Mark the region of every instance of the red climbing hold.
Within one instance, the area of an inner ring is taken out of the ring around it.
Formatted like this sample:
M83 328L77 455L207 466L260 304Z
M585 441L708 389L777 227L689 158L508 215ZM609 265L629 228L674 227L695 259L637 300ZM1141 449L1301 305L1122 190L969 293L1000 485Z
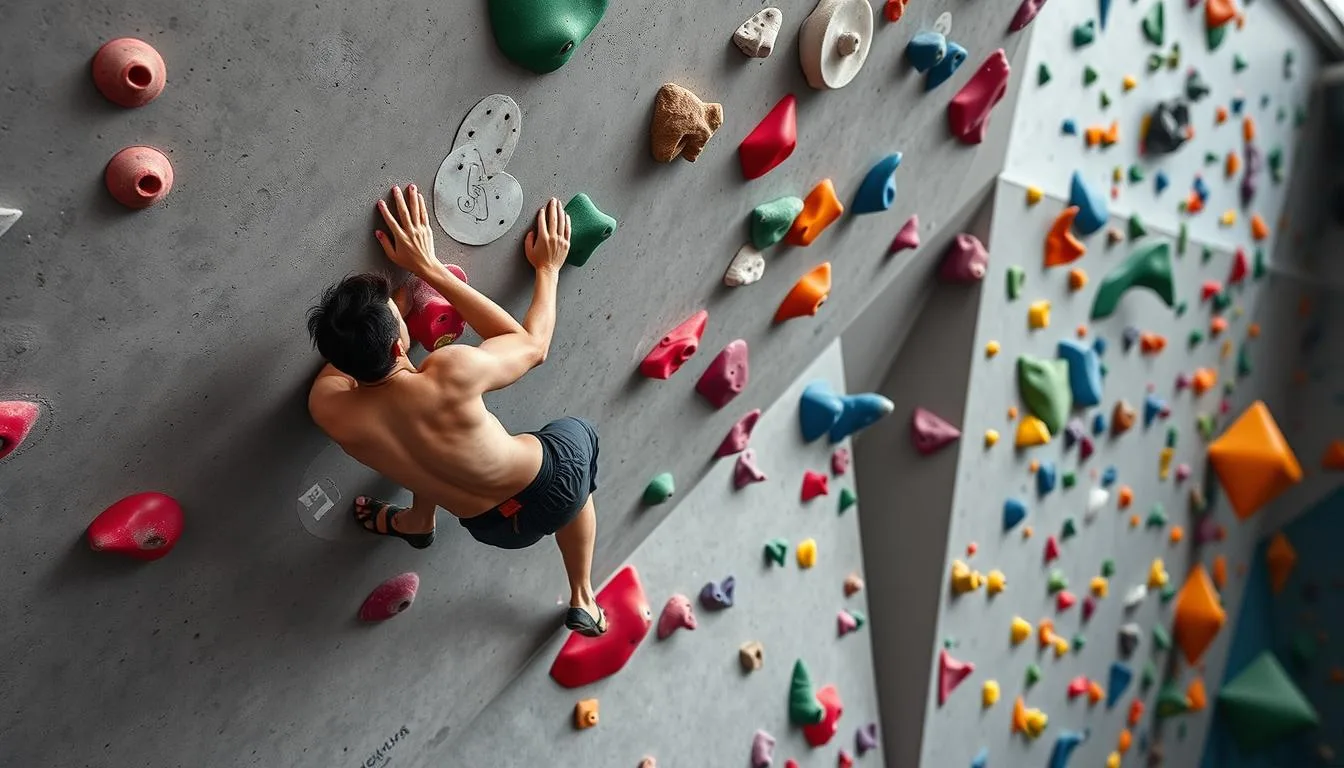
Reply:
M907 6L908 0L887 0L884 9L884 15L888 22L894 23L899 21L902 18Z
M749 374L748 343L744 340L738 339L729 343L714 359L696 384L696 391L716 409L722 408L742 392L748 382Z
M942 706L952 691L967 677L974 671L975 665L969 662L962 662L955 659L950 655L946 648L940 650L939 661L938 704Z
M1201 300L1207 301L1218 295L1222 290L1222 285L1217 281L1210 280L1204 282L1201 289Z
M803 727L804 735L809 744L815 748L825 745L834 737L838 730L838 724L843 712L843 705L838 692L834 685L827 685L816 692L816 698L822 705L824 709L824 716L821 722Z
M109 162L105 171L105 185L114 198L124 206L135 209L147 208L162 200L172 189L174 178L173 168L167 157L157 149L145 146L132 146L121 150Z
M833 475L838 476L842 475L846 473L851 463L851 455L849 450L843 446L836 449L833 453L831 459L831 470Z
M40 407L37 403L22 401L0 401L0 459L4 458L18 449L30 433L40 414Z
M801 495L802 501L808 501L822 495L828 495L828 479L826 475L809 470L805 472L802 483Z
M917 248L920 244L919 229L919 220L917 215L912 215L905 223L895 236L889 247L888 254L894 254L904 250Z
M1051 535L1047 539L1044 552L1044 560L1048 563L1058 558L1060 554L1059 546L1055 536Z
M161 56L150 44L134 38L124 37L106 42L93 57L92 74L96 87L109 100L123 107L140 107L150 102L162 92L166 82L166 66Z
M1070 681L1067 688L1067 694L1069 699L1073 699L1088 692L1090 682L1085 676L1077 676Z
M736 489L740 489L748 485L766 480L767 476L756 466L754 450L748 449L739 454L734 469L734 485Z
M416 573L408 572L386 580L370 593L360 608L358 615L361 620L367 622L380 622L391 618L410 608L417 593L420 579Z
M779 101L766 116L739 145L739 159L744 177L749 180L761 177L787 159L794 150L797 142L796 99L792 94L788 94Z
M680 367L694 355L705 330L708 317L708 312L702 309L677 326L660 340L644 359L640 366L640 372L646 377L666 380L678 371Z
M409 333L413 340L429 351L450 344L461 336L466 326L465 320L449 301L430 285L413 275L407 284L411 297L411 310L405 318ZM467 282L467 275L459 266L449 264L446 269L461 280Z
M549 673L560 685L570 688L586 685L614 674L624 667L648 633L652 623L652 615L637 573L633 566L627 565L617 572L595 597L606 614L608 622L608 631L599 637L587 637L573 632L557 655Z
M1076 598L1070 591L1063 590L1056 594L1056 608L1057 612L1064 612L1073 606L1076 602Z
M1238 247L1236 250L1230 274L1227 280L1228 284L1236 284L1241 282L1247 275L1249 271L1249 263L1246 251L1242 248Z
M761 415L760 409L754 409L741 418L730 430L714 454L714 458L718 458L739 453L748 447L750 436Z
M1046 2L1046 0L1023 0L1011 21L1009 28L1010 32L1016 32L1023 29L1032 22Z
M968 283L982 280L986 273L989 254L982 242L974 235L963 233L957 235L949 246L940 264L939 279L948 282Z
M697 621L693 611L690 599L684 595L674 594L669 598L660 615L658 623L657 636L659 640L664 640L678 629L696 630L697 626Z
M838 752L838 762L837 764L838 768L853 768L854 764L854 759L843 749Z
M176 500L162 493L146 492L125 497L100 513L88 526L87 535L91 548L96 551L109 551L146 561L159 559L169 553L177 542L183 529L183 511Z
M978 144L984 141L990 113L1006 92L1010 69L1009 63L1003 49L999 49L987 58L980 68L950 102L947 110L949 126L952 132L963 144Z
M918 406L913 412L911 422L911 439L915 448L923 455L930 455L950 444L960 437L960 431L936 414Z

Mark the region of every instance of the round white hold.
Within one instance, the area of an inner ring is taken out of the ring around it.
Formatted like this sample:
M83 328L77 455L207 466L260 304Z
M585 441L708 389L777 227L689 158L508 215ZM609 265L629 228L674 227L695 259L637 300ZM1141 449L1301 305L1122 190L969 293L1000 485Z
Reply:
M872 7L867 0L821 0L803 24L799 36L799 49L800 63L810 85L817 89L836 89L847 85L860 71L869 53L874 24Z
M724 276L724 284L730 287L737 287L753 283L762 278L765 268L765 262L762 252L750 244L744 244L731 262Z

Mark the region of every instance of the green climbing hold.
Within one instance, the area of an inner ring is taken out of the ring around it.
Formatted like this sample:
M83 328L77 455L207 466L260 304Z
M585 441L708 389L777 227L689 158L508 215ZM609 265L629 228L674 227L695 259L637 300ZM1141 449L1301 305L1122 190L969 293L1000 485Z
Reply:
M1271 178L1275 184L1282 184L1284 176L1283 151L1281 147L1275 147L1268 153L1267 160Z
M1156 669L1152 659L1146 660L1141 674L1140 683L1141 690L1145 692L1152 687L1156 680Z
M591 257L594 251L616 231L617 227L616 219L601 211L585 193L579 193L566 204L565 211L571 218L570 252L566 264L577 267L584 266Z
M1128 176L1130 183L1139 183L1145 180L1145 174L1141 167L1137 165L1131 165L1128 170Z
M1175 69L1179 68L1181 61L1181 47L1179 42L1173 43L1171 52L1167 55L1167 65L1169 69Z
M1085 646L1086 640L1083 634L1080 632L1074 635L1072 639L1072 645L1075 652L1081 651Z
M1051 435L1057 435L1063 429L1072 407L1072 393L1069 381L1069 363L1064 359L1041 359L1023 355L1017 361L1019 392L1028 409L1043 422Z
M1271 651L1264 651L1259 657L1223 686L1217 698L1219 711L1242 750L1247 752L1256 751L1276 743L1296 732L1317 726L1319 721L1317 712L1280 665Z
M848 509L854 506L857 502L857 498L854 492L848 488L842 488L839 495L838 508L838 513L842 514Z
M949 650L955 648L958 644L956 637L949 634L942 639L942 643L943 647Z
M607 0L489 0L489 12L496 41L503 54L521 66L540 74L555 71L565 64L602 18L607 7Z
M1168 603L1174 598L1177 593L1177 589L1174 583L1169 582L1160 589L1159 594L1160 602L1164 604Z
M1102 90L1100 94L1099 102L1102 109L1108 108L1111 104L1111 99L1106 91Z
M1183 316L1186 312L1188 308L1188 305L1186 301L1181 301L1177 303L1174 309L1175 315L1179 317Z
M1161 527L1166 525L1168 521L1163 506L1159 503L1154 505L1146 521L1146 527Z
M1211 300L1211 308L1214 313L1220 313L1226 310L1232 304L1232 299L1227 290L1223 290L1213 296Z
M1249 376L1253 371L1247 346L1244 342L1240 347L1238 351L1236 367L1236 373L1239 378L1243 378Z
M866 615L860 611L855 609L847 611L855 621L856 629L861 628L866 622Z
M1090 86L1098 80L1099 76L1098 72L1088 64L1084 69L1083 77L1084 85L1086 86Z
M1104 559L1101 565L1100 574L1104 577L1108 579L1114 575L1116 568L1115 563L1113 559Z
M1235 390L1235 384L1231 379L1224 381L1222 389L1225 395L1231 395Z
M1019 298L1026 279L1026 273L1021 267L1014 265L1009 266L1005 274L1007 295L1010 300L1015 300Z
M1216 433L1216 422L1214 416L1210 414L1200 414L1197 418L1196 424L1201 436L1206 442L1212 440Z
M1267 263L1265 253L1263 249L1257 249L1254 256L1252 272L1253 279L1258 280L1263 278L1267 273Z
M1061 478L1062 484L1065 489L1074 487L1077 481L1076 473L1072 471L1068 471L1063 474Z
M1155 647L1161 651L1169 650L1171 646L1171 638L1167 630L1162 625L1158 624L1153 627L1152 637Z
M1095 21L1090 20L1085 23L1073 28L1072 41L1075 48L1081 48L1094 42L1096 33L1096 26Z
M798 658L793 669L789 694L789 718L794 724L802 726L819 724L824 719L825 709L816 696L810 678L808 667L802 660Z
M1048 576L1048 590L1050 594L1055 594L1067 588L1068 584L1067 578L1060 569L1053 569Z
M1035 685L1042 677L1040 666L1034 663L1030 663L1027 667L1025 672L1026 684L1029 687Z
M1192 347L1196 346L1202 343L1204 339L1203 333L1200 330L1196 329L1190 331L1188 338L1188 344Z
M1184 256L1186 252L1188 244L1188 226L1186 223L1182 222L1179 228L1177 247L1178 255Z
M1201 258L1201 263L1207 263L1211 260L1213 256L1213 251L1207 246L1202 249Z
M764 547L764 553L766 560L780 566L784 566L788 547L788 540L784 538L775 538L768 541Z
M1052 72L1046 63L1042 62L1038 68L1038 85L1043 86L1052 80Z
M1102 363L1099 369L1100 374L1103 378L1108 375L1109 371L1108 364Z
M1174 426L1169 426L1166 433L1165 443L1166 447L1174 448L1177 446L1178 438L1178 429Z
M1147 60L1147 70L1151 73L1161 69L1164 63L1164 57L1159 53L1154 52L1149 54Z
M1247 60L1239 53L1235 53L1233 59L1233 66L1234 72L1240 72L1245 70L1249 66Z
M1122 296L1132 288L1141 287L1154 291L1168 308L1174 307L1176 300L1169 244L1165 242L1158 242L1139 247L1121 264L1104 277L1096 294L1091 313L1091 320L1099 320L1110 316L1116 309Z
M1060 536L1062 540L1066 540L1077 534L1076 525L1072 517L1067 517L1063 522Z
M1137 212L1129 217L1128 226L1128 235L1130 240L1135 240L1147 235L1147 230Z
M1142 27L1143 33L1147 40L1154 45L1160 46L1164 44L1165 36L1165 30L1164 7L1162 1L1158 0L1149 10L1142 20Z
M1218 155L1212 152L1206 152L1204 158L1204 165L1213 165L1218 163L1219 159Z
M804 201L794 196L785 196L758 205L750 214L750 234L753 246L759 250L764 250L781 241L790 229L794 221L804 208Z
M1189 707L1188 699L1176 680L1171 680L1163 685L1159 692L1156 702L1156 713L1159 718L1164 718L1182 714L1188 711Z
M1228 24L1224 24L1220 26L1206 28L1206 40L1209 51L1216 51L1222 44L1226 37L1227 33Z
M674 494L675 489L673 475L667 472L656 475L647 485L643 495L643 503L648 506L662 504Z

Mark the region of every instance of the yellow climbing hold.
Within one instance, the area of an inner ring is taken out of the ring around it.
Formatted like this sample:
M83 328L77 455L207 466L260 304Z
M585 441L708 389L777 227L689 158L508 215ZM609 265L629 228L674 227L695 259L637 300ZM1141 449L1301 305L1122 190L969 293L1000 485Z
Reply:
M1028 312L1028 317L1029 327L1033 329L1041 329L1049 327L1051 303L1047 300L1039 300L1029 305Z
M998 431L993 429L987 429L984 434L984 441L986 448L991 447L997 443L1000 437Z
M1070 644L1067 638L1060 635L1055 635L1053 639L1054 650L1056 658L1060 658L1067 654L1070 648Z
M1036 416L1027 414L1019 423L1016 435L1016 447L1021 448L1043 445L1050 441L1050 433L1044 422Z
M1126 92L1133 90L1137 85L1137 79L1131 75L1127 75L1123 78L1122 85L1123 91Z
M1026 198L1028 205L1033 206L1037 204L1043 199L1044 193L1040 187L1034 186L1028 186L1026 190Z
M1045 729L1048 723L1048 716L1037 708L1027 709L1020 695L1015 700L1011 728L1013 733L1021 732L1033 739L1039 737Z
M985 353L987 357L993 357L997 355L1001 348L1000 343L994 340L989 340L985 346Z
M996 569L989 572L986 577L986 587L988 594L993 595L1000 593L1006 589L1006 575L1001 571Z
M1011 624L1010 634L1013 646L1021 643L1031 636L1033 631L1032 625L1024 619L1020 617L1014 617Z
M1148 587L1153 590L1159 589L1167 585L1169 577L1162 559L1160 558L1155 558L1150 566L1148 577Z
M1159 479L1163 481L1168 480L1170 473L1171 465L1174 455L1174 449L1170 447L1164 447L1160 453L1159 460Z
M1000 687L997 681L991 679L985 681L982 687L982 704L984 708L988 708L994 705L1000 699Z
M1121 764L1121 756L1119 752L1112 751L1107 757L1105 764L1105 768L1120 768Z
M951 584L954 593L959 595L978 590L985 582L984 576L979 572L971 569L966 563L958 559L952 562Z
M1223 213L1219 220L1220 224L1224 227L1229 227L1234 226L1237 220L1236 210L1230 209Z
M810 568L815 565L817 556L817 545L814 539L809 538L799 543L797 547L796 554L798 565L802 568Z
M1090 589L1093 595L1099 598L1104 598L1108 595L1109 585L1108 578L1101 576L1097 576L1092 579L1090 583Z

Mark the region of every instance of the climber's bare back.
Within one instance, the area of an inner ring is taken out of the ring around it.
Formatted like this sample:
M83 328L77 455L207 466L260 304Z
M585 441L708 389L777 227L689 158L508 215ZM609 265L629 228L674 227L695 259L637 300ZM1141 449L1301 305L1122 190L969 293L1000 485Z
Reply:
M527 486L536 477L542 462L541 444L533 434L510 435L484 405L476 371L482 351L471 346L453 345L434 351L417 370L401 370L377 385L360 384L328 366L311 393L309 406L317 423L350 456L416 494L461 518L475 517Z

